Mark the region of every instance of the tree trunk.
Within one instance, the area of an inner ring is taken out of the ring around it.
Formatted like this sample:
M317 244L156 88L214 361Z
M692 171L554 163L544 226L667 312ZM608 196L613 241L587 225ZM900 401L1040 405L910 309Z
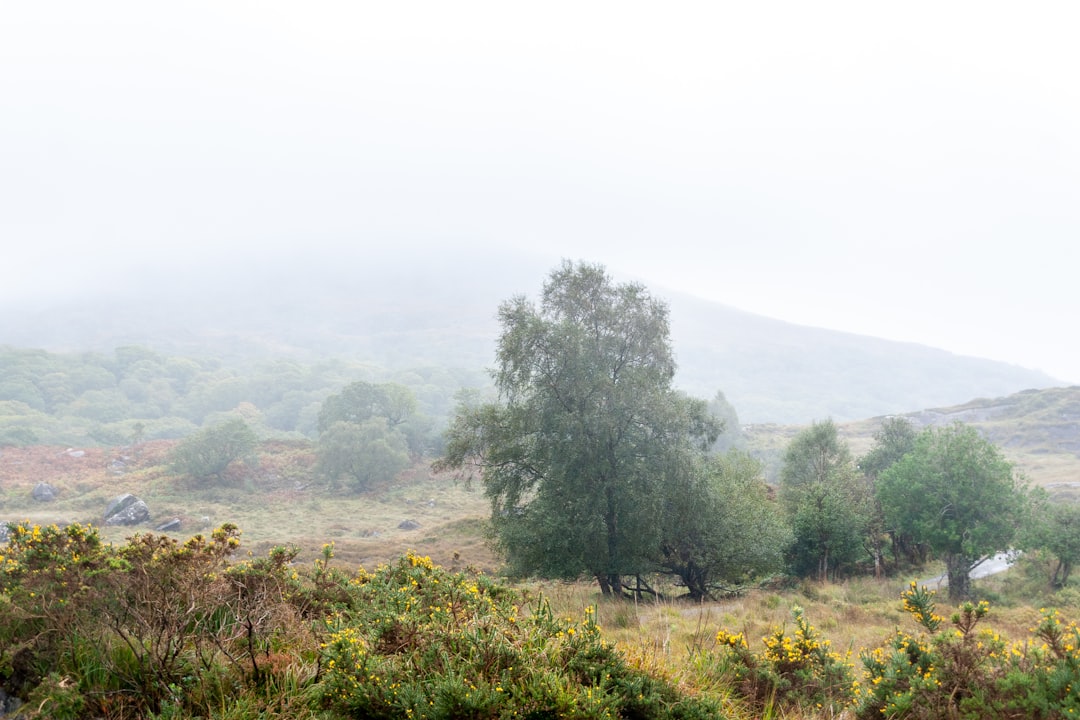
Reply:
M944 556L947 568L948 588L948 597L951 602L959 602L969 599L971 595L971 582L969 573L972 565L970 559L965 556L957 554L949 554Z
M599 585L603 596L611 596L611 587L606 576L598 572L595 576Z
M818 579L823 582L827 581L829 564L828 559L829 551L826 547L819 558Z
M618 596L622 596L622 585L620 569L621 561L619 550L618 523L618 517L617 504L615 498L615 489L609 484L605 491L606 499L605 527L607 535L607 563L609 570L607 574L607 581L612 592Z

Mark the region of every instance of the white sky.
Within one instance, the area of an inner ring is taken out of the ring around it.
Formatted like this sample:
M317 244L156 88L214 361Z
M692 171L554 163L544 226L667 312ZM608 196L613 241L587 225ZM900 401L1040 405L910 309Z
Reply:
M919 343L1041 369L1063 380L1080 383L1079 283L1080 263L1080 6L1074 3L908 2L513 3L509 2L79 2L0 2L0 301L13 302L136 268L246 252L272 256L343 243L359 248L462 244L537 247L566 257L602 262L612 271L788 321Z

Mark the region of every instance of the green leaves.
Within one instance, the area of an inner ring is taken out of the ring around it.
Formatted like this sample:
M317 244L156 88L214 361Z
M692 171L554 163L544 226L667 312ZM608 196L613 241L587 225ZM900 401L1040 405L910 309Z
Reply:
M235 461L243 459L253 451L257 443L255 434L242 419L235 418L214 426L203 429L188 437L174 448L169 460L172 471L202 481L212 478L220 479L225 470Z
M968 572L983 556L1008 549L1023 515L1026 494L1013 473L1012 467L992 443L982 438L974 428L957 423L943 428L928 427L917 438L913 449L879 475L877 493L889 525L925 544L946 560L949 572L950 599L962 599L968 591Z
M869 512L869 497L865 486L859 482L850 452L845 442L839 438L835 424L829 420L813 424L795 437L785 452L781 478L781 500L787 510L795 535L791 553L793 568L800 573L815 572L819 579L826 579L839 564L853 560L860 551L863 532Z
M500 305L498 316L502 326L493 373L500 401L461 408L448 433L446 453L438 466L465 472L478 468L492 505L495 531L511 565L521 572L563 577L587 573L598 577L605 592L621 592L621 575L646 572L661 543L663 501L670 483L690 466L684 460L715 440L719 427L702 402L684 397L670 387L675 367L669 339L667 307L638 284L615 285L600 266L565 262L545 282L539 307L520 295Z

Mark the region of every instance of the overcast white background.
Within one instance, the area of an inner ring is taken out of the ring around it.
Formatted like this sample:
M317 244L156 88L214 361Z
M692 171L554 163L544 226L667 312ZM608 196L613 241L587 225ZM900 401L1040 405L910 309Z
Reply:
M83 288L136 267L194 267L204 256L253 253L270 258L330 247L521 246L603 263L613 272L788 321L919 343L1044 370L1064 381L1080 382L1080 299L1080 10L1074 3L526 3L23 2L0 2L0 302L24 303Z

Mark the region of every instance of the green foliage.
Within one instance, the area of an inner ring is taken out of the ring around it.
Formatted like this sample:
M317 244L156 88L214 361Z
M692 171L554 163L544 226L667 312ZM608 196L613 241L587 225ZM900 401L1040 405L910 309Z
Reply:
M223 718L513 718L716 718L722 709L717 701L687 696L665 681L630 666L616 650L602 642L592 607L579 619L556 617L542 597L525 606L521 595L477 573L451 573L412 553L371 573L348 574L330 566L334 548L329 544L311 569L294 568L296 549L274 548L264 557L231 562L239 545L237 529L229 525L181 543L164 536L138 534L119 547L102 543L93 528L15 525L0 564L0 686L32 701L30 717Z
M682 481L669 483L665 504L664 536L657 562L660 571L676 576L687 589L691 599L699 600L740 589L755 578L778 572L783 568L784 554L791 541L791 532L761 477L761 463L745 453L733 449L725 455L711 457L698 471L683 474Z
M742 430L736 409L722 391L718 391L708 405L708 410L717 421L721 429L720 433L712 448L713 451L722 453L742 446L744 442Z
M55 354L43 351L0 347L0 444L121 444L123 437L117 426L138 421L146 423L146 439L177 438L213 423L216 414L234 412L243 405L256 408L265 425L259 432L266 435L299 434L314 438L324 400L363 377L382 376L385 381L375 384L381 395L377 413L404 433L416 458L430 450L433 430L445 425L454 394L463 386L482 383L481 373L422 368L392 374L367 365L332 360L310 365L281 360L230 368L214 360L163 356L144 347L118 347L111 356L92 353Z
M994 630L978 628L990 612L988 603L963 602L951 616L948 627L939 629L945 619L935 614L932 592L913 584L903 595L904 607L927 632L914 636L900 630L883 646L862 654L868 682L855 688L855 715L862 720L885 718L911 718L919 720L950 720L954 718L1073 718L1080 710L1080 677L1080 632L1074 623L1064 624L1056 611L1044 610L1030 640L1010 644Z
M1055 560L1049 581L1052 588L1063 588L1067 583L1074 565L1080 561L1080 505L1074 501L1064 500L1053 501L1044 494L1036 498L1029 518L1020 536L1020 547L1027 551L1044 550L1050 553Z
M362 422L351 422L339 421L330 426L320 437L317 449L318 463L318 472L335 485L343 478L355 491L362 491L376 484L388 482L409 465L409 456L405 438L401 433L390 427L384 418L371 418Z
M254 433L242 419L234 418L218 425L202 429L185 439L174 448L170 456L169 463L172 471L202 481L213 478L220 479L225 470L234 462L246 458L256 447L257 439Z
M825 579L840 566L856 559L862 548L862 540L869 511L867 487L860 482L847 444L839 438L835 424L829 420L815 423L795 436L785 452L781 476L780 497L787 511L794 534L791 555L792 568L799 574L814 573L820 579Z
M417 412L417 402L415 396L410 389L396 383L373 384L359 380L348 385L340 392L330 396L324 401L318 417L318 429L320 433L326 432L334 423L343 422L362 423L375 417L384 418L390 427L399 426Z
M720 707L714 702L684 697L668 684L629 667L619 654L601 640L592 607L579 620L555 617L544 599L539 597L528 610L520 607L521 597L480 575L444 572L426 558L410 554L392 565L358 577L353 583L356 611L338 616L331 629L324 652L325 679L322 685L325 701L344 716L372 718L600 718L633 717L668 718L717 717Z
M646 573L660 545L665 487L679 474L691 468L688 459L713 442L718 428L701 401L690 400L671 389L675 366L670 346L667 307L636 284L615 285L600 266L564 262L545 282L539 307L520 296L500 305L501 332L494 375L500 400L461 408L448 433L447 447L438 467L480 471L485 491L492 503L494 532L514 571L553 577L595 576L605 594L622 592L622 576Z
M744 634L720 630L716 636L718 651L707 663L713 673L733 680L737 691L757 709L762 710L771 705L821 709L826 707L835 713L850 702L855 669L849 659L830 649L830 644L806 618L801 607L791 608L796 628L790 634L786 627L777 627L767 636L762 638L763 648L757 652L751 651Z
M918 435L914 448L882 473L878 479L877 494L889 525L925 544L944 559L947 567L950 599L965 599L970 593L969 571L985 556L1008 549L1026 510L1026 492L1014 475L1012 467L993 444L982 438L974 428L957 423L944 428L928 428Z
M917 433L912 423L904 417L885 418L880 428L874 435L874 446L868 453L859 459L859 469L869 477L875 478L893 465L915 448Z
M874 447L858 461L858 465L865 477L869 494L868 513L866 525L866 545L873 558L876 577L884 573L885 557L884 549L887 542L892 543L892 557L898 562L902 557L912 564L926 561L921 552L923 548L909 534L890 527L876 489L879 475L889 468L914 449L917 435L912 423L904 418L886 418L874 436Z

